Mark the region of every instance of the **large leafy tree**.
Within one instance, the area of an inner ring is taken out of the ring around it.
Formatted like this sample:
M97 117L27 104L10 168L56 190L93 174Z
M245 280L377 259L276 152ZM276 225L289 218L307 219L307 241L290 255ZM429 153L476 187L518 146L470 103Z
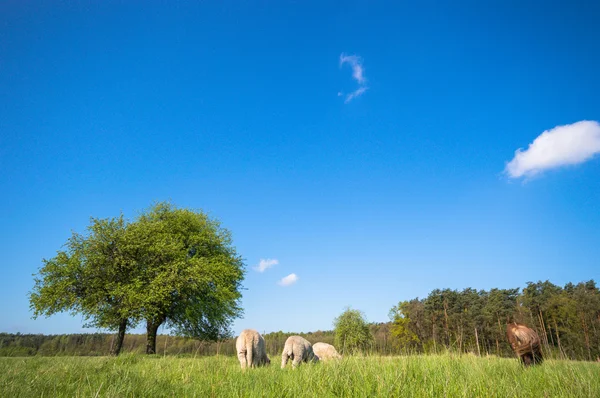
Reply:
M29 297L34 317L62 312L82 314L89 326L119 330L115 353L120 351L126 329L145 319L147 330L147 353L156 353L156 335L160 325L166 325L178 334L205 340L216 340L229 336L231 321L243 312L239 304L241 285L245 271L243 262L232 244L231 234L203 212L179 208L165 202L154 205L140 215L134 222L128 223L121 217L114 219L92 219L86 235L73 234L61 251L52 259L46 260L35 279L35 286Z
M154 205L141 214L138 220L130 226L130 231L136 244L134 256L137 262L137 274L135 282L131 284L130 296L138 305L138 314L146 320L147 334L147 354L155 353L157 329L165 324L178 334L206 340L216 340L230 335L229 327L233 319L243 312L239 305L241 285L245 271L243 261L233 246L230 232L220 226L219 222L200 211L178 208L169 203L162 202Z
M128 253L128 247L132 244L128 241L127 224L122 215L117 218L102 219L92 218L85 235L73 233L64 246L64 250L58 251L56 256L48 260L44 259L38 274L35 278L35 285L29 296L34 318L41 316L48 316L60 312L80 313L86 321L86 326L104 328L118 331L116 343L113 348L114 354L119 355L127 327L137 323L135 311L128 296L128 286L133 279L135 265Z
M364 315L361 311L348 308L338 317L334 321L335 344L343 353L363 351L368 348L369 344L373 342L373 335L371 334L369 326Z

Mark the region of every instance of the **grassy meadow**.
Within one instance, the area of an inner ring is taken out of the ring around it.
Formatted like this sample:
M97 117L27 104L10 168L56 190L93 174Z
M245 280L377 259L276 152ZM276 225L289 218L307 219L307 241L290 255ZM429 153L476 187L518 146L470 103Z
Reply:
M271 356L272 366L242 372L236 358L227 356L213 357L150 357L132 354L117 357L42 357L0 358L0 397L232 397L443 397L600 397L600 363L549 360L539 367L524 369L516 359L451 355L392 357L349 357L335 363L304 364L294 371L289 367L281 371L278 356Z

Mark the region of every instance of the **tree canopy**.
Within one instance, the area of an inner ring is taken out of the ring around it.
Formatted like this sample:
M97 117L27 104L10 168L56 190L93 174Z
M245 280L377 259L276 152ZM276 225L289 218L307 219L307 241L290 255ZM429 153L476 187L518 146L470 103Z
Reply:
M514 321L525 324L538 332L546 356L560 358L573 358L594 360L600 356L600 292L594 280L575 284L569 283L563 288L548 281L528 282L525 288L477 290L469 288L463 290L435 289L424 299L416 299L401 302L390 310L392 343L401 351L436 352L446 350L484 354L506 355L512 353L506 338L506 324Z
M364 315L361 311L348 308L340 315L334 321L335 344L342 353L351 353L367 349L369 344L373 341L373 336Z
M116 218L100 219L92 218L86 236L73 232L62 250L58 251L56 256L48 260L43 259L43 266L39 271L33 290L30 294L30 303L34 318L41 315L48 316L61 312L80 313L86 321L85 326L119 330L119 339L115 347L115 354L119 354L127 323L135 324L139 319L127 296L127 286L133 281L134 265L126 251L128 244L127 225L122 215Z
M229 336L231 321L243 312L239 304L241 285L245 273L243 261L233 246L230 232L220 226L219 222L209 218L206 214L186 209L179 209L168 203L158 203L143 213L130 229L136 245L134 257L138 267L136 282L132 285L130 294L139 305L139 314L146 320L149 339L148 352L154 353L156 329L164 322L178 334L206 340L213 340Z

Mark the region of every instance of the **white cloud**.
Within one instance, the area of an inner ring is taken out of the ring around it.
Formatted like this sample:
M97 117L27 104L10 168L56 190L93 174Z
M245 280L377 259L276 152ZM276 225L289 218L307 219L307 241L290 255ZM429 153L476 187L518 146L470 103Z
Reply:
M347 103L351 101L353 99L363 94L367 89L367 87L361 87L359 88L353 92L347 95L344 102Z
M353 99L363 94L368 88L366 85L367 80L364 74L364 68L362 64L362 60L359 56L353 55L345 55L343 52L340 56L339 64L341 68L346 62L350 65L352 69L352 75L359 85L359 88L345 97L345 103L349 102ZM338 96L342 96L342 92L338 92Z
M270 268L274 266L279 264L279 261L276 259L260 259L260 261L258 265L253 268L255 270L261 273Z
M299 278L298 277L295 273L293 273L281 279L278 283L279 285L284 286L288 286L293 284L297 282Z
M355 55L346 56L343 52L340 56L340 68L344 63L348 63L352 67L353 73L353 78L361 85L367 82L364 76L364 69L362 65L362 59Z
M527 150L517 149L514 158L505 166L505 172L512 178L531 177L544 171L562 166L578 164L587 161L600 152L600 124L595 121L581 121L569 125L557 126L540 134L529 146Z

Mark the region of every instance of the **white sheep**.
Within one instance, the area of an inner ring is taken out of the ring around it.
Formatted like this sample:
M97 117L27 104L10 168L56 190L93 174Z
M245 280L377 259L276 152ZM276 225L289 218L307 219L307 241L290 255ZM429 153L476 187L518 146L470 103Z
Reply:
M281 366L282 370L286 366L288 359L292 359L292 367L295 368L302 362L316 362L320 359L314 354L311 343L307 340L300 336L291 336L286 340L282 354L282 364Z
M312 346L314 354L318 356L319 360L327 361L333 359L342 359L342 357L336 350L334 346L326 343L318 342Z
M271 364L266 352L266 348L264 339L256 330L250 329L244 329L236 340L236 349L241 368L262 366Z

